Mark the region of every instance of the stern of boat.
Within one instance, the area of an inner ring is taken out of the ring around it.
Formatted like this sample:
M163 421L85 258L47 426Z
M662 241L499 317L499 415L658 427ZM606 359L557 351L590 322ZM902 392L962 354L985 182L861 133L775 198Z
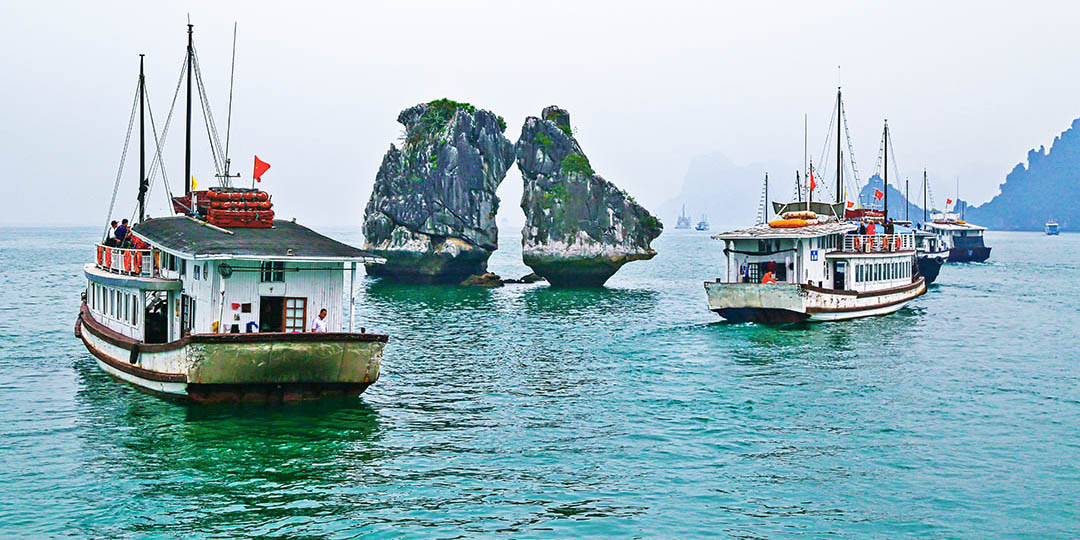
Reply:
M715 281L704 283L710 309L731 322L786 323L806 321L810 316L805 309L805 294L798 284L778 283L761 284L757 283L736 283Z
M341 333L296 333L292 334L220 334L191 336L187 349L188 363L188 393L194 399L202 401L247 400L260 398L305 399L330 395L357 395L378 379L386 336L371 334Z

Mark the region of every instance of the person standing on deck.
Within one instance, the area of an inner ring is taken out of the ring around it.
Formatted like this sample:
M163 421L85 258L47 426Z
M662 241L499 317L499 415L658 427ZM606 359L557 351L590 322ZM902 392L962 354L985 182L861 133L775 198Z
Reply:
M114 235L119 246L123 246L129 232L127 219L123 219L120 226L115 229Z
M320 311L317 317L312 320L311 325L311 332L316 333L327 333L327 323L326 319L327 315L327 310L324 308L320 310Z

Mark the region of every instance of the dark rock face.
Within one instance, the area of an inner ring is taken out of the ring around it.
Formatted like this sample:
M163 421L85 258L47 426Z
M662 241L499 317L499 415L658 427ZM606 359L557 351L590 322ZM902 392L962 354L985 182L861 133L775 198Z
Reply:
M661 222L633 200L627 193L594 173L586 156L573 136L568 112L555 106L544 108L541 118L527 117L516 145L516 161L525 183L521 204L527 218L523 230L523 261L553 286L600 286L623 265L631 261L651 258L656 255L649 243L663 231Z
M990 201L977 207L965 207L963 200L957 205L967 221L996 229L1041 231L1050 217L1058 220L1063 231L1075 231L1080 223L1080 117L1073 120L1069 128L1056 137L1048 151L1044 146L1027 152L1027 164L1018 163L1000 185L1000 193ZM942 192L952 192L953 186L949 185L945 190L938 186L937 204L944 204Z
M488 257L497 247L497 228L495 220L499 202L495 192L514 160L513 144L503 135L506 122L489 111L477 109L471 105L443 99L414 106L401 112L397 120L405 126L404 142L401 149L392 144L378 171L374 189L365 211L364 226L365 246L388 260L385 265L367 265L368 274L408 282L459 283L468 276L485 274Z

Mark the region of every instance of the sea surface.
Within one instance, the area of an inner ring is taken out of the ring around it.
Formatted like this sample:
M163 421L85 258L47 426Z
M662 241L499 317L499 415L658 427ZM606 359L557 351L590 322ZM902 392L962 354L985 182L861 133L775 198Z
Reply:
M0 229L0 538L568 538L613 537L668 538L1076 538L1080 528L1080 234L988 233L994 255L986 264L947 265L927 294L891 316L847 322L776 327L724 323L706 308L702 281L724 274L720 246L703 232L668 231L656 241L657 258L627 265L602 290L551 290L544 284L508 286L495 290L385 284L366 278L358 284L358 325L390 334L381 379L357 399L268 406L186 405L147 395L102 373L72 333L95 229ZM490 263L505 278L524 275L518 235L509 231ZM335 237L359 244L358 230L339 230Z

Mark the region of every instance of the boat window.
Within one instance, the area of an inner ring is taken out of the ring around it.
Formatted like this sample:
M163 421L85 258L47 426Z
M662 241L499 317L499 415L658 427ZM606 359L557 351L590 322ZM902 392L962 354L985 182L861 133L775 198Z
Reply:
M277 262L263 262L261 265L261 269L260 280L263 282L284 282L284 262L279 261Z
M305 329L306 313L306 298L286 298L285 309L284 332L303 332Z
M182 276L186 275L186 260L184 259L179 259L179 274Z
M200 278L200 266L196 264L194 267L193 276L195 280L199 280Z

